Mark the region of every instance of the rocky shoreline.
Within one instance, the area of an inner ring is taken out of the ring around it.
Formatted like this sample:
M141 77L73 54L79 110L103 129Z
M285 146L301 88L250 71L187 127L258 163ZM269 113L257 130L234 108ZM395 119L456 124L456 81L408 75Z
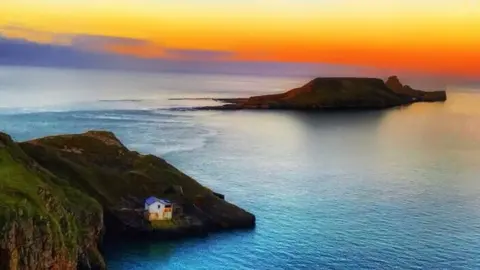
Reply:
M133 239L154 241L194 236L204 236L219 230L250 229L255 228L255 216L248 212L226 201L224 195L211 191L160 158L152 155L143 155L127 149L112 133L103 131L92 131L82 134L53 136L20 143L15 142L6 134L0 132L0 269L106 269L100 249L103 239ZM137 209L142 209L146 198L153 195L169 199L176 205L178 212L165 227L153 226Z
M348 77L316 78L302 86L283 93L277 94L254 96L246 98L213 98L212 100L227 104L216 106L207 106L194 108L200 110L360 110L383 109L412 104L418 102L442 102L447 100L447 96L445 91L423 91L414 89L407 85L403 85L396 76L392 76L385 81L377 78L350 78Z

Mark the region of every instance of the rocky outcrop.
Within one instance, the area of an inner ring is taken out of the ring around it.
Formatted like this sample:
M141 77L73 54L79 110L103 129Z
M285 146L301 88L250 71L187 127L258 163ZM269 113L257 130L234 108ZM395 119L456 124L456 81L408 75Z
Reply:
M414 101L421 102L431 102L446 101L447 97L445 91L432 91L428 92L414 89L407 85L403 85L400 81L397 76L390 76L385 83L386 86L396 93L400 95L404 95L410 97L414 99Z
M316 78L303 86L283 93L277 94L257 96L245 98L213 99L227 104L220 106L213 106L197 108L201 109L232 110L247 109L272 109L295 110L330 110L359 109L381 109L410 104L415 102L430 101L446 101L446 95L445 91L427 92L412 89L408 86L403 86L396 77L392 77L385 82L380 79L372 78Z
M0 269L102 269L106 267L98 247L104 237L123 238L118 236L142 237L152 240L202 234L225 229L251 228L255 227L255 216L224 200L224 196L209 190L162 159L151 155L144 155L128 150L111 132L93 131L82 134L55 136L15 144L7 134L0 134ZM173 200L175 205L174 220L166 226L156 226L145 220L142 211L144 199L152 195Z

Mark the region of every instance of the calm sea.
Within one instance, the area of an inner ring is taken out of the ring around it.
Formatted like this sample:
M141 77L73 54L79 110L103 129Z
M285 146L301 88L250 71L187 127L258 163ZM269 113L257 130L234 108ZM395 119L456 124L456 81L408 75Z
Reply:
M166 242L120 245L106 249L109 269L414 269L480 269L480 94L455 88L449 89L449 101L444 104L417 104L405 108L374 112L337 113L267 112L212 112L186 111L180 109L209 102L201 101L167 100L176 97L242 96L279 91L305 83L307 78L282 78L211 75L159 74L2 67L0 71L0 130L10 133L19 141L47 135L78 132L94 129L111 129L132 149L161 156L202 183L227 196L228 200L255 213L258 222L255 230L215 234L205 238Z

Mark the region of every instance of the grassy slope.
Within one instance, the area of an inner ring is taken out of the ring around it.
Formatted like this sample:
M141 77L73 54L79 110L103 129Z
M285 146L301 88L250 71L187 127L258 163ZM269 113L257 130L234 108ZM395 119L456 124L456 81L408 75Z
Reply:
M195 194L204 194L210 191L163 160L151 155L141 155L126 148L118 142L118 144L106 144L95 136L67 135L65 136L57 136L38 140L33 143L23 143L22 147L42 164L85 191L90 193L105 205L116 207L124 202L128 204L128 195L143 198L156 194L161 195L168 186L175 185L181 185L187 198ZM77 149L81 152L57 151L60 149ZM104 133L113 138L114 134Z
M335 104L335 101L345 102L348 104L380 104L378 105L397 103L401 102L400 98L392 91L385 86L384 82L378 79L363 79L350 78L346 79L331 80L327 79L317 79L312 82L313 86L312 96L300 95L296 99L305 101L308 98L317 102L323 102L327 104Z
M389 106L393 104L397 105L402 103L401 99L392 91L386 87L382 80L376 79L350 78L337 78L333 79L327 78L317 78L305 86L311 91L302 91L285 100L285 102L302 106L307 106L311 104L316 104L325 107L334 107L338 106L353 107L378 107Z
M150 196L156 196L171 199L180 204L192 204L196 199L203 198L210 203L206 207L218 207L217 216L228 223L229 219L222 216L228 216L230 211L236 217L230 221L250 215L239 208L224 201L213 195L212 191L200 184L190 177L184 174L162 159L151 155L141 155L124 147L113 134L108 132L89 132L84 134L56 136L23 143L21 145L24 150L46 168L65 179L86 193L94 197L112 214L130 226L145 227L145 222L140 218L116 211L121 208L143 208L144 199ZM166 193L167 188L181 185L184 195ZM107 226L107 231L112 228Z
M53 243L53 248L57 253L66 252L70 258L74 259L78 254L78 247L84 245L85 240L90 238L90 226L87 222L101 222L102 211L100 205L92 198L71 187L67 182L56 177L40 167L34 162L15 144L5 134L0 134L0 231L6 232L12 227L14 223L33 222L36 228L46 233Z

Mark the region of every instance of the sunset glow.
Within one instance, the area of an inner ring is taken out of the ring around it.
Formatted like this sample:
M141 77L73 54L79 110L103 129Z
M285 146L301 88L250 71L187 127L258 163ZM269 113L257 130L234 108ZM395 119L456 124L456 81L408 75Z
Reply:
M39 42L61 42L48 34L61 34L65 35L84 34L139 39L146 42L139 44L110 44L101 48L112 52L147 57L163 57L162 48L205 50L215 50L232 53L231 59L239 61L252 60L261 61L308 62L351 64L380 67L390 67L445 74L472 76L480 76L480 6L480 2L475 0L414 1L372 0L355 1L347 0L334 1L316 0L255 0L233 1L195 0L173 1L149 0L75 0L71 1L49 0L40 1L16 0L3 0L0 4L0 25L4 27L3 35L8 37L23 38ZM33 31L8 30L13 26Z

